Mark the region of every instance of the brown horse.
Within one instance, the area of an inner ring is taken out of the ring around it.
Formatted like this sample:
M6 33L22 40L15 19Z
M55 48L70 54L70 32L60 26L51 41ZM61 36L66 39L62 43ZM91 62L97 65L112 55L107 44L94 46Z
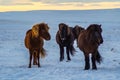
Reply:
M28 50L29 49L30 58L29 59L29 68L31 68L31 64L32 58L32 56L34 61L33 62L34 65L38 65L39 68L40 66L40 64L39 59L41 55L41 59L43 57L45 57L46 53L44 47L43 49L44 41L43 42L44 38L46 40L50 40L51 38L51 37L48 31L49 29L48 25L44 23L39 23L41 24L36 24L32 27L33 28L29 30L26 32L25 41L24 39L25 46Z
M84 28L78 25L77 25L72 29L74 37L75 38L77 43L78 43L78 37L81 31L86 29L84 29Z
M66 47L67 59L67 61L70 61L71 60L69 52L72 54L70 55L74 55L75 50L73 46L74 42L74 37L72 31L70 27L67 27L69 26L63 23L60 23L59 25L59 29L56 35L56 42L58 43L60 50L60 61L63 61L64 57L64 47Z
M80 34L78 38L78 46L81 51L83 51L85 59L85 68L83 69L88 70L90 68L89 57L90 52L92 56L91 60L92 62L92 69L93 69L97 70L96 61L99 63L101 63L102 59L100 53L99 55L98 49L99 45L103 43L103 39L101 34L102 32L102 30L101 25L96 24L93 24L89 25L89 27L85 30L83 30Z

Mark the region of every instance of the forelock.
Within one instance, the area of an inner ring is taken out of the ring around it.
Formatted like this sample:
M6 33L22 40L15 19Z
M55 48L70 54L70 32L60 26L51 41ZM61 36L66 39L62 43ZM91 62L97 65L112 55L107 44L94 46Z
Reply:
M38 24L34 25L32 28L32 32L33 36L37 37L38 35L39 37L39 28Z

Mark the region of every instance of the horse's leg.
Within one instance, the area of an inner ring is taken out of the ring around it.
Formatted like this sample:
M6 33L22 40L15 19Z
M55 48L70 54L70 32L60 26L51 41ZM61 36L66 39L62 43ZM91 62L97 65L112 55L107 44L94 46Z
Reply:
M34 52L33 55L34 59L33 57L33 65L37 65L37 52Z
M39 68L40 66L40 60L39 62L40 56L40 50L38 50L37 53L38 65Z
M92 68L93 70L97 70L96 61L96 59L95 54L92 54L92 59L91 57L92 63Z
M60 61L63 61L64 57L64 47L63 46L59 46L60 48Z
M33 51L29 50L30 57L29 58L29 64L28 68L31 68L31 64L32 58L32 52Z
M85 66L84 70L89 70L90 68L89 58L89 54L84 53L85 59Z
M71 60L70 57L69 51L70 47L68 45L66 48L67 58L67 62Z

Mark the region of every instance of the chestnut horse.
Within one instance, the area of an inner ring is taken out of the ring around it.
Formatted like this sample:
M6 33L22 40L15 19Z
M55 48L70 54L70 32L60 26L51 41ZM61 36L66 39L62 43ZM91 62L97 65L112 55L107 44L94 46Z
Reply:
M101 25L96 24L93 24L89 25L89 27L85 30L83 30L80 34L78 38L78 46L81 51L83 51L85 59L85 68L83 69L87 70L90 69L89 56L90 52L92 56L91 58L92 64L92 69L93 69L97 70L96 61L99 63L101 63L102 59L102 58L98 50L99 45L103 43L103 39L101 34L102 32L102 30Z
M48 31L49 29L48 25L44 23L39 23L41 24L36 24L32 27L33 28L29 30L26 32L25 41L24 39L25 46L28 50L29 49L30 58L29 59L29 66L27 67L31 68L31 65L32 57L34 61L33 62L34 65L38 65L39 68L40 66L39 58L42 57L40 58L45 57L46 53L44 47L43 49L44 42L44 38L46 40L50 40L51 38L51 37Z
M70 27L67 27L69 26L63 23L60 23L59 26L59 30L57 31L56 38L56 42L58 43L60 50L60 61L63 61L64 57L64 47L66 47L67 61L70 61L71 60L70 55L71 52L71 55L74 55L75 50L73 46L74 42L74 38L72 30ZM70 52L70 53L69 54L69 52Z

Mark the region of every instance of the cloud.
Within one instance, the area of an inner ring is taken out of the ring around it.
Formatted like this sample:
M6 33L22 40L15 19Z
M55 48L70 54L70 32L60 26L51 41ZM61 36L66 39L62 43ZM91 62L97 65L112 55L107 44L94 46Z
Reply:
M120 6L120 4L114 4L114 6Z
M45 4L56 5L66 5L64 4L69 5L83 6L85 4L89 3L93 3L94 1L94 3L103 2L103 0L0 0L0 5L6 5L4 6L9 5L33 5L33 3L38 2ZM104 2L114 2L119 1L120 3L120 0L104 0ZM76 5L76 3L77 3L77 4ZM97 4L95 4L95 5L96 5ZM94 5L94 4L93 4L93 5Z
M29 1L31 0L19 0L21 1L15 0L0 0L0 5L5 6L10 6L14 5L12 6L17 5L34 5L30 2Z
M90 4L90 6L101 6L101 5L97 3L94 3Z
M69 2L65 3L60 3L56 5L66 6L65 5L67 6L69 5L72 6L70 5L77 6L84 6L84 3L78 2Z
M5 6L9 6L22 5L34 5L31 3L4 3L0 4L0 5Z
M40 3L51 5L63 6L67 5L65 6L71 5L79 7L83 7L87 5L95 7L96 6L97 7L103 5L99 3L101 3L104 2L102 3L107 2L111 2L109 3L116 2L120 2L120 0L103 0L105 1L101 0L30 0L33 2L42 2ZM120 3L117 4L113 6L119 6L120 4Z
M14 3L16 4L12 4L15 5L34 5L31 3Z
M85 3L98 2L113 2L120 1L120 0L103 0L105 1L101 0L32 0L30 1L36 2L49 3L65 3L69 2L67 3L72 2L80 2Z

